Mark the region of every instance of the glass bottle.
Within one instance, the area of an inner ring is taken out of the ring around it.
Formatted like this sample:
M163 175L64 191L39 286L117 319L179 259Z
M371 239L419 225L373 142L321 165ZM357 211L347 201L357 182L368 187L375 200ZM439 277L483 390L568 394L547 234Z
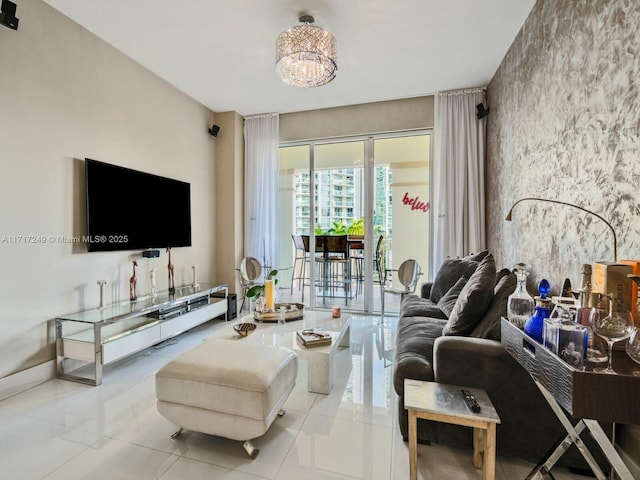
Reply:
M531 267L523 263L517 263L514 268L517 279L517 285L515 291L508 297L507 310L507 316L509 321L520 329L524 328L526 321L531 317L534 312L534 301L527 291L526 286L526 279L531 271Z
M549 317L550 311L550 301L547 296L551 288L549 282L545 279L543 279L539 282L538 289L540 296L536 298L536 305L534 314L526 322L524 328L525 333L539 343L543 344L543 337L544 319Z
M561 297L566 298L573 298L573 295L571 283L569 278L566 278L564 281L561 292Z
M576 322L584 326L589 328L589 320L590 310L594 305L591 304L592 292L592 283L591 279L592 273L592 268L590 264L583 264L581 275L581 283L578 292L578 307L576 315Z
M581 275L581 283L578 292L578 308L576 314L576 322L587 329L587 341L586 358L587 362L599 364L608 361L606 342L595 334L591 326L590 316L598 314L593 309L604 309L604 305L602 301L602 294L592 291L592 265L583 263Z

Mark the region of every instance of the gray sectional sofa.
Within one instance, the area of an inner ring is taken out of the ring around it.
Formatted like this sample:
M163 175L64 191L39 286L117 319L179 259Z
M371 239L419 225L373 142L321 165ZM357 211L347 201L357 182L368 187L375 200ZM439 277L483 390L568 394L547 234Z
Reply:
M553 447L564 431L530 376L506 351L500 343L500 318L506 315L507 297L515 290L516 276L506 268L496 272L494 259L488 251L460 259L449 259L445 261L433 282L424 284L419 295L407 295L402 300L397 334L394 379L394 388L399 397L399 422L402 435L406 441L408 434L408 415L404 408L403 385L406 378L486 389L503 423L497 427L497 454L521 458L536 463ZM472 448L472 437L468 428L420 420L418 424L418 440L424 443L433 442L455 447ZM581 468L588 468L577 450L573 446L557 464Z

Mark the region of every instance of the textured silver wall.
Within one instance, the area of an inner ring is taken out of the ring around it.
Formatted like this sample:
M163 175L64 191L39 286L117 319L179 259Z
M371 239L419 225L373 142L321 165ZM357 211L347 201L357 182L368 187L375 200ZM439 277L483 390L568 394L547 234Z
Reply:
M570 278L574 287L578 284L581 264L613 258L612 236L601 221L572 208L527 202L515 207L512 223L503 220L513 203L521 197L534 196L570 202L596 212L612 222L618 235L618 258L640 258L640 4L637 0L539 0L488 87L487 99L491 112L488 118L487 201L488 243L500 265L510 266L521 260L535 267L529 283L530 292L541 277L548 277L557 293L565 277ZM617 440L627 454L640 466L640 426L622 426Z
M611 221L618 235L618 258L640 258L640 5L637 0L539 0L536 4L488 87L487 99L491 112L488 118L487 207L488 243L502 266L511 266L520 260L534 265L531 285L543 276L550 280L556 292L566 276L577 286L582 263L613 259L613 239L605 225L598 219L571 208L546 204L522 203L514 210L512 222L505 222L504 218L512 204L521 197L536 196L573 203L598 213Z

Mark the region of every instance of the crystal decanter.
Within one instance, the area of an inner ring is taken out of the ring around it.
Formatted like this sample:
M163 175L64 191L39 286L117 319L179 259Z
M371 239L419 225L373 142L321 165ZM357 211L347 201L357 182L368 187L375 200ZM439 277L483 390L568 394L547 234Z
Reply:
M523 263L517 263L514 268L514 272L517 278L517 285L515 291L509 296L507 306L507 316L509 321L522 330L526 322L534 312L534 300L527 291L526 286L526 279L531 271L531 266Z

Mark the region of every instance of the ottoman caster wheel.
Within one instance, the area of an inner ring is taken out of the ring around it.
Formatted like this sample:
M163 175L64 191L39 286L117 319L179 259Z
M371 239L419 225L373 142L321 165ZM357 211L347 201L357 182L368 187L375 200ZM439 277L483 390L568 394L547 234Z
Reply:
M176 438L182 433L183 429L184 428L179 428L177 431L172 434L171 434L170 438L174 439Z
M255 459L259 453L259 449L256 448L253 444L251 440L246 440L248 441L241 442L242 445L248 455L251 459Z

